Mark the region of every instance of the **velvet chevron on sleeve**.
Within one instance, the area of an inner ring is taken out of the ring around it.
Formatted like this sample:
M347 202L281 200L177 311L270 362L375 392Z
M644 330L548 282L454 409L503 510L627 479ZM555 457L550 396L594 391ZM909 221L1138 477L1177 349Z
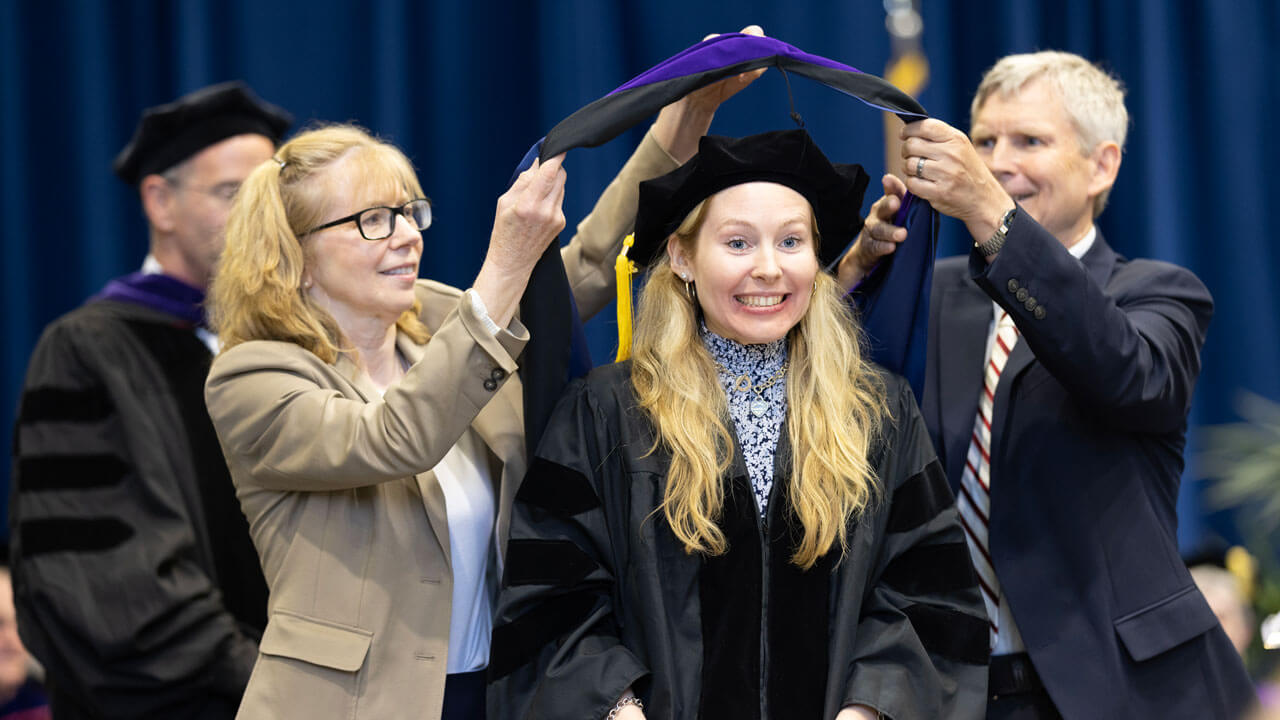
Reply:
M12 560L15 599L22 639L47 670L52 705L60 718L233 717L248 679L266 617L267 589L201 394L211 355L189 326L146 306L99 300L76 310L49 326L32 356L14 434L15 481L11 496Z
M616 545L612 523L616 513L625 511L625 503L616 495L622 484L604 485L602 481L619 477L623 470L594 398L582 381L576 381L552 415L552 421L516 497L503 580L491 646L489 716L507 718L561 718L604 717L620 695L649 672L645 664L622 641L617 603L626 550L625 537Z

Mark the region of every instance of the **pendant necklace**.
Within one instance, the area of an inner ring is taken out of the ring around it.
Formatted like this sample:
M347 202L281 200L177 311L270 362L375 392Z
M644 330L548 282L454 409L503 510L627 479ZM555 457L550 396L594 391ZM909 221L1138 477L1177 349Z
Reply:
M783 378L789 367L789 360L784 362L774 374L766 381L758 385L753 385L749 375L745 373L737 377L733 385L734 389L741 392L751 391L755 394L755 398L751 400L748 407L752 415L758 418L764 415L770 407L769 402L763 398L762 393ZM723 364L717 362L717 367L726 374L730 374L728 370Z

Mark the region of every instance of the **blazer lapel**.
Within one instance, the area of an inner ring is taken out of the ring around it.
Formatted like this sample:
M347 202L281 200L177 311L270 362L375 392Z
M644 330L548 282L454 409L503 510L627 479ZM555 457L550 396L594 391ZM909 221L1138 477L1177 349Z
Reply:
M515 495L526 469L524 430L524 417L520 377L513 372L503 386L476 417L471 426L488 449L493 481L496 487L496 498L495 535L499 550L497 554L500 568L504 557L510 522L510 513Z
M448 566L452 569L449 538L446 500L439 482L433 469L417 474L416 480L430 524ZM414 343L405 335L397 333L397 348L411 366L422 358L425 346Z
M941 433L945 451L946 475L953 483L958 482L973 430L981 390L986 341L992 316L992 302L973 281L966 277L945 289L939 301L938 365L941 380L939 387L941 414Z
M339 354L335 366L335 370L346 379L366 403L378 399L380 395L368 375L357 366L350 354L345 352Z
M1016 379L1035 359L1034 355L1024 338L1019 337L1018 341L1014 346L1004 367L996 391L993 404L992 435L992 444L998 449L1000 429L1004 426L1004 420L1007 414L1009 397Z
M1098 286L1103 288L1107 287L1119 255L1105 242L1100 230L1096 237L1094 244L1084 256L1081 261L1091 278Z

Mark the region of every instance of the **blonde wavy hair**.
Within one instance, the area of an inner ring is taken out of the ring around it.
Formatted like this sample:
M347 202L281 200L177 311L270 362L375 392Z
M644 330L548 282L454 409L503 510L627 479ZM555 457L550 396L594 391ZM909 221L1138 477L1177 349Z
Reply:
M801 320L788 334L787 423L791 448L790 505L804 530L791 562L807 570L838 543L842 554L848 549L848 526L878 497L879 485L869 454L888 415L883 384L861 349L858 326L834 278L819 271L810 305ZM657 440L672 456L661 511L686 551L718 555L728 551L728 542L717 524L724 502L724 476L731 466L734 443L728 419L727 398L719 382L715 362L701 340L698 310L665 256L651 269L638 309L631 375L640 405L647 411L657 430ZM691 258L709 204L704 200L687 216L674 235ZM817 228L813 227L816 252Z
M401 151L354 125L331 125L303 132L279 148L274 158L255 168L239 189L227 222L225 247L211 283L208 305L211 323L220 337L223 351L249 340L272 340L294 342L332 365L348 343L331 314L311 300L301 282L314 246L297 235L326 221L334 213L335 200L332 179L325 171L341 158L353 159L348 187L368 189L372 192L418 198L424 194L410 162ZM416 342L425 342L430 334L419 318L420 305L417 301L397 319L397 327Z

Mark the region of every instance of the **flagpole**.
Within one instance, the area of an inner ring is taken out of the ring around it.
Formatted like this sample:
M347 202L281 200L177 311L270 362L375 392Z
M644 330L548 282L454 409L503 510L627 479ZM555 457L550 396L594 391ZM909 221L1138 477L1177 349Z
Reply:
M886 15L886 27L891 39L891 57L885 67L884 78L890 83L917 100L927 85L929 77L929 65L922 46L923 20L920 11L920 0L884 0ZM885 172L893 174L905 180L900 153L902 120L892 113L884 113L885 143Z

